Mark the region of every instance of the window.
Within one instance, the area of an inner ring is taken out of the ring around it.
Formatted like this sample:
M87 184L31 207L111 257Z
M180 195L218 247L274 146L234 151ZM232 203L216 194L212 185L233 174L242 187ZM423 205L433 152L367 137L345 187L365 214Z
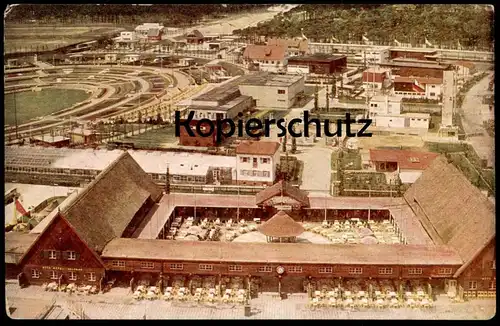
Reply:
M435 94L436 93L432 92L431 91L430 96L435 96Z
M257 168L258 164L258 162L257 158L253 158L253 168Z
M409 268L408 270L408 274L413 275L422 274L422 268Z
M32 269L31 274L32 278L38 279L39 277L40 279L40 272L38 270L34 269Z
M348 268L349 275L350 274L361 274L363 273L363 269L360 267L352 267Z
M300 266L292 266L288 268L288 272L291 273L301 273L302 271L302 267Z
M489 290L496 290L496 280L493 280L489 282Z
M209 264L200 264L199 266L199 270L206 271L212 271L213 269L213 265Z
M56 280L58 279L58 275L57 271L50 271L50 277L52 280Z
M379 274L384 275L389 275L393 274L393 269L391 268L379 268Z
M242 163L247 163L248 161L248 157L242 157L241 160Z
M272 272L272 267L270 266L262 266L260 267L259 267L258 271L261 272Z
M435 85L431 85L431 88L435 88Z
M57 259L57 251L53 250L49 250L48 253L48 258L51 259L55 259L53 260Z
M170 264L170 269L173 270L183 270L183 264L178 264L178 263L176 264Z
M69 280L72 281L76 281L77 279L77 273L70 271L69 274Z
M438 273L439 274L451 274L452 272L452 268L439 268Z
M141 268L153 269L154 267L154 263L152 262L141 262Z
M331 273L333 272L333 268L331 267L320 267L319 269L319 273Z
M91 281L96 281L96 276L94 272L90 272L89 274L88 272L88 280Z
M112 264L113 267L125 267L125 261L113 261Z
M78 259L76 257L76 252L74 251L67 251L67 260L74 260Z
M263 171L263 177L270 177L270 172L268 171Z
M261 158L261 163L264 164L268 164L270 161L270 159L268 158Z
M285 94L286 92L286 91L282 89L278 89L277 93L280 94Z
M476 290L477 288L477 282L475 281L470 281L468 282L469 288L469 290Z
M232 272L241 272L242 270L242 266L240 265L229 265L229 271Z

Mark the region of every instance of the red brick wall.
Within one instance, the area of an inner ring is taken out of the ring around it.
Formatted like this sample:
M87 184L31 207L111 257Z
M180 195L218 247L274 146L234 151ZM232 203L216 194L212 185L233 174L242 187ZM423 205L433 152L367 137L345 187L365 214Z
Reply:
M79 238L74 232L67 222L60 217L56 217L56 220L50 225L48 230L44 233L27 255L23 263L23 271L30 284L39 284L56 281L58 280L51 280L50 270L56 270L59 275L63 274L63 278L68 284L69 271L77 272L77 281L70 281L75 283L88 284L95 283L97 286L101 277L104 276L104 269L100 262L89 248ZM75 251L77 254L77 260L72 260L63 259L62 251ZM44 254L44 250L55 250L60 253L58 259L48 259ZM94 272L96 276L96 281L92 282L88 281L88 273ZM36 279L32 277L32 269L37 269L40 273L40 278Z

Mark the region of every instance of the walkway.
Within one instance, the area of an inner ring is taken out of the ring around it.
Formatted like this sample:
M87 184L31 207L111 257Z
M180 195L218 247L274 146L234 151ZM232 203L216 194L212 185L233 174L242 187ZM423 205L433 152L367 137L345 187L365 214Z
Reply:
M134 301L131 294L127 293L128 289L114 288L110 293L87 296L81 296L46 292L36 285L21 289L15 284L6 283L6 296L10 304L15 306L21 303L23 299L36 299L49 304L55 296L58 305L67 306L68 302L75 306L81 306L88 317L92 319L367 319L389 319L456 320L481 320L488 319L494 316L496 312L496 300L478 300L462 303L451 303L446 297L438 297L434 308L428 309L389 308L383 309L361 309L319 308L314 310L306 307L307 299L305 294L295 294L282 301L268 294L263 294L250 302L252 313L251 317L244 317L244 306L233 304L216 305L198 304L191 302L166 302L161 300L151 301Z

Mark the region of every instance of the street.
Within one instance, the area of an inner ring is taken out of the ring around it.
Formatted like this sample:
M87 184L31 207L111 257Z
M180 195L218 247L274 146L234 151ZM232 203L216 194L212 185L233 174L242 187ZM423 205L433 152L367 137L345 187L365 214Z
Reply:
M495 155L494 141L493 137L489 136L482 124L486 120L493 116L493 113L489 111L489 106L483 103L483 95L492 94L492 92L488 90L488 85L493 73L492 71L489 75L473 86L465 96L461 110L462 116L462 123L466 134L469 134L481 132L482 135L468 137L468 141L474 148L479 157L488 160L488 166L494 167L494 153Z

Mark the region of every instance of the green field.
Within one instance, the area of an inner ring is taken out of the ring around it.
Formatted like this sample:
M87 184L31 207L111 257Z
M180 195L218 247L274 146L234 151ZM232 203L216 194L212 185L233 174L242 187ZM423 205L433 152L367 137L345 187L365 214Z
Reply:
M76 103L86 100L90 96L84 90L64 89L44 89L41 91L35 92L27 91L10 94L6 94L4 98L4 124L9 125L15 125L15 112L17 109L17 123L19 124L24 123L34 118L51 114L66 108L70 107Z
M149 130L139 135L131 136L127 137L122 141L127 142L133 142L135 148L140 148L144 149L155 148L167 147L168 144L177 144L178 140L175 136L175 130L173 126L164 126L163 128L154 130Z

